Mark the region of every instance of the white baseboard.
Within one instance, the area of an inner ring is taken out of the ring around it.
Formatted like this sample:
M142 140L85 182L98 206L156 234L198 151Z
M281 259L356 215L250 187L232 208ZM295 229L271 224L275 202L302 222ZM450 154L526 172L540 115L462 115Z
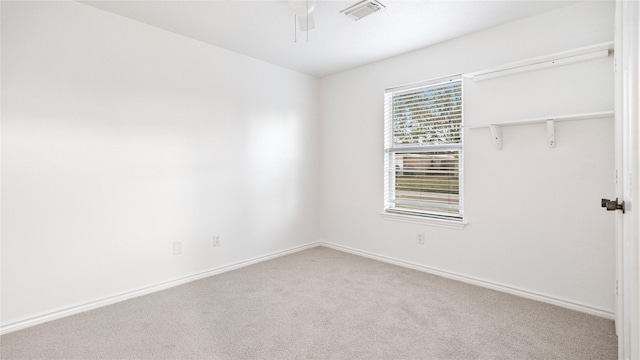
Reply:
M515 295L602 317L610 319L615 319L614 313L609 311L546 295L532 292L492 282L450 272L405 261L361 250L323 241L318 241L256 257L178 278L172 279L135 290L84 303L5 324L0 325L0 335L15 331L72 315L88 311L137 297L163 290L190 282L244 267L319 246L323 246L329 248L416 270Z
M201 272L165 281L131 291L80 304L66 308L44 313L24 319L5 324L0 325L0 335L8 333L54 320L95 309L137 297L163 290L208 277L237 269L279 257L291 254L315 247L320 246L320 242L313 242L307 244L275 252L222 266L214 268Z
M493 282L438 269L401 260L357 249L324 241L320 241L320 245L332 249L349 253L392 264L436 275L455 280L479 286L502 292L526 298L543 302L581 312L613 320L616 316L613 312L555 297L525 290Z

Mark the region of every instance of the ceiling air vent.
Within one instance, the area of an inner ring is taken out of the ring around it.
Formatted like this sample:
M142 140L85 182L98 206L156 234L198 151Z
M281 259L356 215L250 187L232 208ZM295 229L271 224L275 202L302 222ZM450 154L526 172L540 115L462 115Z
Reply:
M341 11L344 14L348 17L356 21L361 19L373 13L385 8L385 6L379 2L375 0L365 0L360 2Z

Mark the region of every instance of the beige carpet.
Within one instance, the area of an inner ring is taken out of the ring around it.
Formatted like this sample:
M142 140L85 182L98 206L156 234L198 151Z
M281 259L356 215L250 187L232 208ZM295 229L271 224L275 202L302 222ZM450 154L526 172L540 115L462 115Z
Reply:
M1 359L449 359L580 359L617 359L617 342L612 321L415 271L320 247L272 260L163 291L1 336Z

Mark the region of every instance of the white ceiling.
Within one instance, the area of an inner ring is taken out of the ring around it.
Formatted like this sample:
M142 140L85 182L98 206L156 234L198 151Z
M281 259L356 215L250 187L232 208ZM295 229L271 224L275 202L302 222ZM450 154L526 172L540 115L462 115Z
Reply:
M146 0L112 1L81 1L85 4L242 54L314 76L320 77L404 53L470 33L575 3L574 1L521 0L511 1L490 1L426 0L418 1L396 0L380 0L387 8L355 22L339 12L359 1L319 0L314 13L316 28L309 32L308 42L304 32L297 32L298 41L294 42L294 17L285 0L240 1L220 0L198 1L183 0L171 1L152 1Z

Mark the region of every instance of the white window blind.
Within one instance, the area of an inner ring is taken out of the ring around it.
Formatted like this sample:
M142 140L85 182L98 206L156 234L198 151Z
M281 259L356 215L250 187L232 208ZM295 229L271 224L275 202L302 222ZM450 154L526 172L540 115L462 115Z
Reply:
M462 177L463 139L462 81L459 76L435 83L387 90L385 96L385 211L448 219L461 220L463 216Z

